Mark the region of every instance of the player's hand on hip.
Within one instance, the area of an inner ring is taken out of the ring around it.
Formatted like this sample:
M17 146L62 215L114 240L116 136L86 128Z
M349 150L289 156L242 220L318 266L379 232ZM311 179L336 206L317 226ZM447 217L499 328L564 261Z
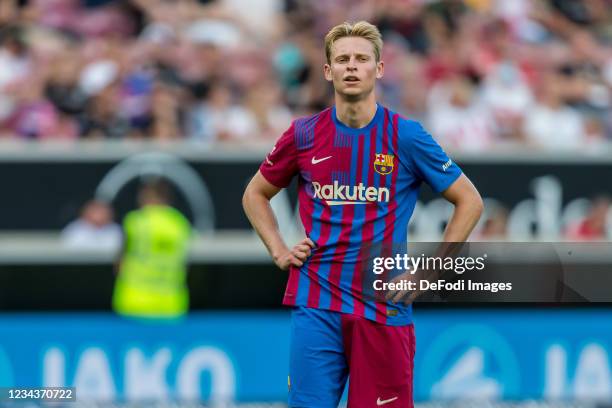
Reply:
M388 290L385 296L385 299L394 303L402 302L407 305L413 302L422 292L418 288L418 279L416 279L414 272L407 271L397 276L389 281L395 283L399 283L403 281L408 282L415 282L415 290L407 290Z
M283 270L287 270L291 265L298 267L301 267L311 254L316 245L314 243L310 238L305 238L284 254L278 257L275 261L278 267Z
M413 283L413 290L389 290L386 295L386 300L395 303L401 302L405 305L411 304L424 294L430 289L421 289L421 282L426 281L429 283L435 282L440 276L439 272L435 270L418 269L415 271L409 271L403 273L391 280L393 282L398 282L402 280L408 281ZM429 288L429 284L424 287Z

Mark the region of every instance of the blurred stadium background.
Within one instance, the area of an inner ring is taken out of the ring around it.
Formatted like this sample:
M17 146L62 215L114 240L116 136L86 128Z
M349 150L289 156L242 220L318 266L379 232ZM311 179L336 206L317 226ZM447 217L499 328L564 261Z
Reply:
M322 37L331 26L346 20L366 19L378 25L384 36L385 75L377 92L384 104L408 117L422 121L477 185L486 201L486 213L472 239L482 241L612 241L612 2L608 0L334 0L1 0L0 9L0 309L0 386L76 386L81 406L178 406L188 407L210 402L214 406L285 406L289 315L280 305L286 276L276 270L243 215L240 201L243 188L274 141L294 118L317 111L331 104L332 92L320 73L324 60ZM505 305L495 306L416 306L417 342L415 396L421 407L601 407L612 402L612 309L604 306ZM139 178L158 175L173 184L177 204L198 230L192 246L189 282L192 310L187 319L170 324L133 322L113 315L110 308L119 226L124 215L136 206L135 193ZM411 240L434 241L439 238L451 208L425 188L411 223ZM294 189L273 200L283 234L290 240L300 235ZM93 198L111 205L85 205Z

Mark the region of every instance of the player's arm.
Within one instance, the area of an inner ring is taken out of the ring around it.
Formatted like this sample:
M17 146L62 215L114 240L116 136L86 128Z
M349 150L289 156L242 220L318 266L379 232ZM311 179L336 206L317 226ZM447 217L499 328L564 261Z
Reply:
M434 256L442 258L456 255L462 248L462 242L465 242L478 221L483 211L484 207L483 201L478 191L465 174L461 174L448 188L441 192L442 196L454 205L454 210L445 230L443 237L443 241L436 250ZM402 301L406 304L410 304L420 296L424 291L417 290L412 292L407 290L401 291L389 291L386 296L387 300L391 300L396 303ZM419 279L424 279L434 282L442 277L438 271L420 271ZM408 273L395 278L395 280L405 279L410 280L416 278L412 275Z
M447 200L454 205L454 211L442 237L444 242L465 242L481 216L483 209L483 203L478 191L453 160L450 159L437 142L433 138L418 122L410 121L400 121L400 131L411 136L400 139L400 151L412 160L408 164L422 180L431 186L434 191L439 193Z
M437 250L435 255L443 258L447 257L457 256L463 248L463 243L465 243L479 220L484 209L484 203L477 189L465 174L461 174L448 188L441 192L441 195L448 201L454 205L454 210L448 222L443 235L442 241Z
M476 188L455 163L451 160L437 143L421 125L415 122L404 122L413 137L403 139L412 143L400 144L407 156L412 158L411 163L417 174L437 192L454 205L454 210L444 232L442 242L432 256L443 258L456 255L462 250L462 243L466 241L481 216L484 207L482 199ZM418 290L412 291L388 291L386 298L395 302L403 300L406 304L413 302L423 291ZM434 281L440 278L439 271L431 270L422 270L417 272L420 278ZM415 279L414 272L399 276L395 279Z
M444 198L454 205L454 210L445 230L443 237L444 242L465 242L480 218L484 208L483 201L478 191L465 174L461 174L457 180L449 187L441 193Z
M297 267L302 266L304 261L311 255L311 249L316 245L307 237L292 248L288 248L280 234L277 221L270 204L270 200L281 190L266 180L259 170L248 184L244 193L242 201L244 210L250 222L262 240L277 266L283 270L287 270L291 264Z

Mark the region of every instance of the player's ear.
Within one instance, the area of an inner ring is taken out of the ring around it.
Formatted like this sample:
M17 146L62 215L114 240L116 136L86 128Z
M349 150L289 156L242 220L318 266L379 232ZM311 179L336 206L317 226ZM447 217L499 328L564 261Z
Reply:
M383 61L379 61L378 63L377 61L376 73L376 77L377 79L381 79L383 77L384 73L384 63Z
M331 71L331 67L329 64L325 64L324 67L324 76L326 80L331 82L333 78L332 75Z

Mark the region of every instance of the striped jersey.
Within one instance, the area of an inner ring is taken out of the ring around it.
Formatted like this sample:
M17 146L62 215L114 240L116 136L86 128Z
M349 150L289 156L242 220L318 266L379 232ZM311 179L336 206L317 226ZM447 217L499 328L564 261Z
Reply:
M365 253L377 245L388 248L398 243L406 243L409 220L413 212L421 183L426 182L437 192L445 191L460 175L461 171L429 134L418 122L406 119L378 104L375 116L368 125L362 128L351 128L337 120L335 107L329 108L313 116L295 120L277 142L260 167L260 172L268 182L280 188L287 187L294 177L298 176L298 196L300 217L307 235L317 246L301 268L291 266L283 303L287 305L317 308L358 315L387 325L405 325L412 321L412 307L384 301L384 298L368 297L365 282L371 282L372 270L364 266L364 260L372 255Z

